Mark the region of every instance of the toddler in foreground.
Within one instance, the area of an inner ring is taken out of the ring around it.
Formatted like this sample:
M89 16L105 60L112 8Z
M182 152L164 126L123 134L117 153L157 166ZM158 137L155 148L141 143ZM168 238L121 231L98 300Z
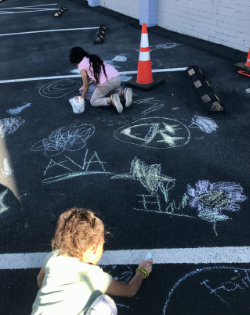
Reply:
M124 283L116 280L110 275L102 270L97 264L102 257L105 231L103 222L98 218L91 211L80 208L73 208L60 215L55 234L52 240L52 252L45 257L43 265L37 277L39 289L32 310L32 315L56 315L85 315L95 314L106 315L113 315L117 314L117 309L115 303L108 295L127 297L131 297L136 294L140 287L144 278L148 277L152 270L153 259L142 260L136 270L135 276L131 279L129 283Z

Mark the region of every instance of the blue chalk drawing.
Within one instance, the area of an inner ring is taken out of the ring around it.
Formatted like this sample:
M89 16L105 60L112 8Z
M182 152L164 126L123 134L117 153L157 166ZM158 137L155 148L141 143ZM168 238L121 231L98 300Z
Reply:
M202 131L209 134L214 132L217 130L218 126L215 121L211 119L206 117L200 116L195 115L192 119L192 123L190 124L189 128L198 128Z
M28 104L15 108L11 108L13 109L5 110L10 114L15 115L19 114L22 110L28 107L30 107L31 103L26 103Z

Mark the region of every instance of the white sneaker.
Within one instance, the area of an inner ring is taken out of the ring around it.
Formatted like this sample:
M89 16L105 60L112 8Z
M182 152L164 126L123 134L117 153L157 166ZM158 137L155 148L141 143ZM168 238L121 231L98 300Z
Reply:
M132 103L133 99L133 93L131 88L127 88L125 89L124 90L125 106L125 107L129 107Z
M116 107L116 109L119 114L122 113L123 109L123 107L120 101L120 98L118 94L117 93L112 95L111 96L111 100L112 104Z

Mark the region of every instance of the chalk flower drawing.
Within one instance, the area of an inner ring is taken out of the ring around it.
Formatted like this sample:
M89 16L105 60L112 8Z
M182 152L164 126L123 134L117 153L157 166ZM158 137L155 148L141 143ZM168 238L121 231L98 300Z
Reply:
M182 146L188 143L190 139L190 134L189 130L185 125L178 121L173 119L164 118L158 117L152 117L150 118L144 118L116 130L114 134L115 138L123 142L131 143L132 144L149 148L162 149L167 149Z
M212 119L200 116L196 116L196 115L192 118L192 122L190 126L188 127L193 128L198 128L204 132L209 134L214 132L217 130L218 126L215 121L212 120Z
M91 137L95 130L95 126L86 124L78 125L73 124L68 126L58 128L50 134L48 138L44 138L33 145L31 149L33 151L39 151L43 150L46 156L55 156L60 154L66 151L74 151L82 149L86 144L87 139Z
M21 117L16 117L18 118L5 118L0 120L0 134L1 138L3 138L7 135L15 132L21 125L25 123L25 120L21 119Z
M57 80L47 84L43 85L39 90L40 95L49 98L59 98L64 96L74 91L78 90L81 86L82 85L80 81L76 81L71 79L64 79L60 80Z
M114 179L120 178L127 179L131 179L140 181L140 182L151 194L155 194L157 191L160 184L161 183L165 182L169 184L171 182L174 186L175 179L172 178L164 175L161 175L161 165L159 164L155 164L148 166L144 162L139 159L135 157L131 164L131 168L129 173L125 174L116 175L111 178Z
M4 201L4 198L8 192L8 189L7 189L1 193L0 194L0 214L6 211L7 209L8 211L8 207L5 205L3 199Z
M243 193L243 189L238 183L230 182L222 182L212 183L206 180L201 180L196 183L195 188L192 188L189 184L187 187L187 192L190 197L189 204L191 208L197 208L199 217L204 220L214 223L214 231L217 236L216 227L216 221L225 221L231 218L221 212L224 211L228 211L235 212L240 210L240 206L239 203L243 202L247 197Z

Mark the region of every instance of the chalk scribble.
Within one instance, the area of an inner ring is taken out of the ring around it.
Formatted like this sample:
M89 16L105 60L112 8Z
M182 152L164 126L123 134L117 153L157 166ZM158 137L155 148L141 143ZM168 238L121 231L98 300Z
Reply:
M58 128L50 134L48 138L44 138L33 145L31 149L33 151L44 151L45 156L53 156L58 155L66 151L74 151L79 150L85 147L87 141L93 134L95 130L95 126L86 124L78 125L73 124L68 126Z

